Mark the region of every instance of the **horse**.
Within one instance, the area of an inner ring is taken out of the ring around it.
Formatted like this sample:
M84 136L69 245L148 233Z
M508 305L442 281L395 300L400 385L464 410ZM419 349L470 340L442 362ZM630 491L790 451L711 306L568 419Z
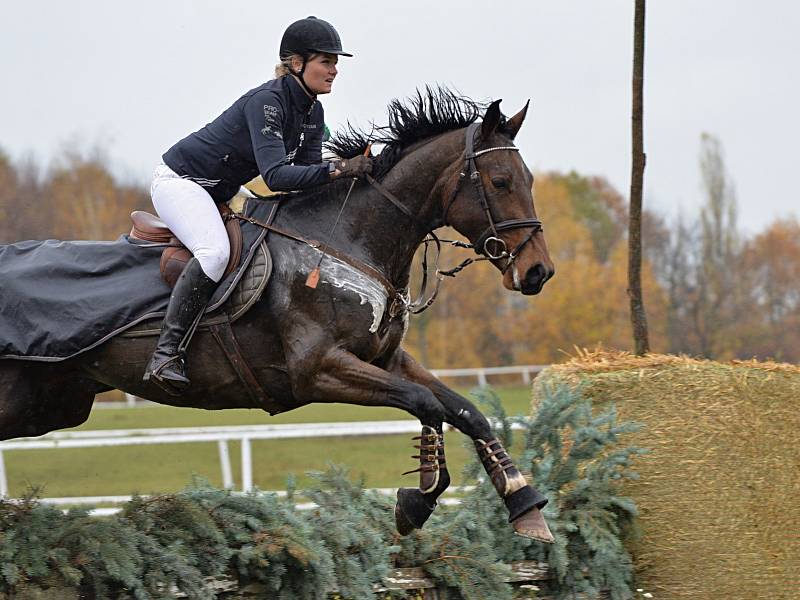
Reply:
M415 251L434 230L446 225L468 238L481 259L490 262L501 274L503 287L524 295L537 295L554 271L532 197L533 178L513 142L527 114L528 104L510 119L501 114L498 101L483 105L443 88L427 89L406 100L389 103L389 124L367 135L350 127L330 142L330 148L344 158L366 151L375 140L384 146L375 159L374 180L339 181L284 197L268 239L274 267L262 297L231 328L239 356L246 357L250 381L285 411L312 403L338 402L366 406L388 406L402 409L421 421L421 433L414 438L420 486L398 489L395 513L398 532L405 536L424 525L450 481L445 456L443 426L445 422L470 437L492 484L505 504L515 533L544 542L554 541L540 510L548 501L526 481L480 411L469 401L444 385L401 347L411 308L407 291ZM162 404L208 409L267 408L261 396L248 393L244 380L216 344L212 331L200 323L186 357L192 385L177 398L141 378L156 338L115 336L86 352L56 363L0 359L0 439L40 435L56 429L78 426L88 418L96 393L116 389ZM319 284L308 284L308 276L322 262ZM307 241L326 240L324 247Z

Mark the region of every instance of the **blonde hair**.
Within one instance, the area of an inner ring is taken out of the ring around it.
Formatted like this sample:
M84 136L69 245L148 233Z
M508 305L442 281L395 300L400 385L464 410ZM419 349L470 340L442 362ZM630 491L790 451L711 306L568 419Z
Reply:
M302 63L303 59L302 55L297 54L293 54L284 59L282 59L279 63L275 65L275 71L274 69L275 78L279 78L283 76L287 75L293 72L292 69L294 59L299 59Z

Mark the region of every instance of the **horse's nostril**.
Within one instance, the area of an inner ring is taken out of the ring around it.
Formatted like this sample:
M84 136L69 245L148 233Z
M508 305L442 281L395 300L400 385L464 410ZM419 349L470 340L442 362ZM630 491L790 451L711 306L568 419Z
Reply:
M529 268L524 278L521 291L526 294L534 294L539 292L546 281L547 281L549 273L541 263Z

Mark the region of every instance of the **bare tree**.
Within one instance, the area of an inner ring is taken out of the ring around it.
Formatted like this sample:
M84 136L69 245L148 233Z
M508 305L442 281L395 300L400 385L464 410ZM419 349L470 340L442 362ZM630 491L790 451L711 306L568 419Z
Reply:
M634 50L632 88L632 164L629 220L628 293L630 301L630 311L636 355L643 355L649 352L648 327L642 291L641 278L642 251L641 230L643 179L646 159L643 147L643 94L645 19L645 0L635 0L634 33Z
M698 289L698 306L696 324L701 356L713 357L730 350L732 340L723 338L730 337L731 324L738 320L737 310L741 303L739 297L741 291L737 283L738 279L740 243L737 226L737 204L733 186L726 172L721 144L717 138L705 132L701 138L700 168L706 201L701 211L700 230L700 260L697 285Z

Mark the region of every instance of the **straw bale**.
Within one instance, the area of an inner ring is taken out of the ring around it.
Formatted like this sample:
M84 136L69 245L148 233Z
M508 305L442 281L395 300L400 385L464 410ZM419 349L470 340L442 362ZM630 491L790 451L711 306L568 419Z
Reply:
M800 599L800 368L796 365L750 361L720 363L681 356L653 355L638 357L622 352L600 351L581 352L569 362L546 369L534 382L534 410L543 386L561 383L584 386L584 394L599 406L614 402L622 419L642 423L646 427L622 441L649 448L651 452L636 461L641 480L626 483L625 492L634 498L640 510L638 539L631 542L639 587L657 598Z

